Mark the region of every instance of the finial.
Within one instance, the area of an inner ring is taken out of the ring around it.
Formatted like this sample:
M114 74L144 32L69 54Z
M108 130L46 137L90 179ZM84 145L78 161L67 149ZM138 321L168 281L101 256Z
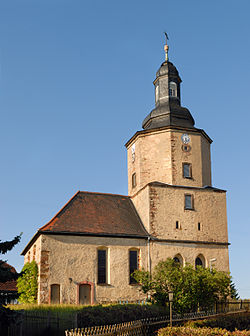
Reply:
M169 38L168 39L168 35L165 31L164 33L166 38L166 44L164 46L165 56L165 60L167 63L168 59L168 53L169 47L167 41Z

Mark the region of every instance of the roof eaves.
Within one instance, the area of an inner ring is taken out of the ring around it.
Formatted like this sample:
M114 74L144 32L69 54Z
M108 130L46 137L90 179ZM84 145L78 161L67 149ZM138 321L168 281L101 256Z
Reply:
M115 234L107 233L100 233L82 232L78 232L60 231L42 231L42 234L55 235L63 235L80 236L84 236L103 237L110 237L125 238L144 239L149 239L147 238L151 235L147 234L143 235L129 234L120 233Z
M125 143L125 147L127 148L130 144L137 136L142 134L143 135L149 133L156 132L169 129L174 129L192 133L193 132L197 133L197 132L202 134L208 141L210 143L214 142L213 141L203 129L195 128L196 127L191 128L178 126L174 126L170 125L170 126L159 127L154 129L146 129L138 131Z
M193 186L175 185L168 184L156 181L154 181L149 183L146 185L153 186L162 187L169 188L167 187L174 188L182 188L186 189L203 190L209 190L217 192L227 192L226 190L217 188L210 186L199 187Z
M25 247L23 251L22 251L20 255L25 255L27 251L28 251L30 247L37 239L40 235L41 234L38 230L28 243Z

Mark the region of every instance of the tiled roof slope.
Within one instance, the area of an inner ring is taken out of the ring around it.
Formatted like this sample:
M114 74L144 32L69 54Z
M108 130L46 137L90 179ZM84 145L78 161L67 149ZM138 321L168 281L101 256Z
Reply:
M124 196L112 194L107 194L87 192L83 192L79 191L59 212L50 222L41 228L40 228L38 232L63 233L68 233L108 235L136 236L147 237L148 235L132 202L128 196Z
M17 290L16 284L16 280L10 280L12 281L0 282L0 292L8 292L12 291L16 292ZM15 268L5 262L4 261L1 265L1 267L10 268L12 273L16 273L16 272ZM0 262L2 262L1 260Z

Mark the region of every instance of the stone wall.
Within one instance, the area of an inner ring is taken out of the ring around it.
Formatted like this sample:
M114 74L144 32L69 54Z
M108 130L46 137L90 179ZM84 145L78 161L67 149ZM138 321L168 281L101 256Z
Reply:
M221 271L229 272L229 265L228 246L222 246L199 244L193 244L162 242L151 242L151 260L152 270L160 262L158 261L166 260L168 257L173 258L176 256L181 257L184 265L188 264L195 265L195 260L198 256L202 255L205 260L205 267L210 267L210 260L216 258L216 261L212 262L212 266Z
M128 191L130 196L134 195L142 188L149 183L156 181L168 184L177 185L194 186L201 187L207 185L211 185L211 172L210 149L210 144L208 140L201 132L189 130L190 143L187 151L183 150L183 143L181 139L182 134L187 131L172 129L165 129L163 130L152 130L151 132L139 133L131 143L127 146L128 174ZM188 179L183 177L183 163L190 163L192 166L192 178ZM136 186L132 187L132 175L136 172ZM134 159L132 154L134 151Z
M138 291L138 285L129 285L129 249L136 248L140 251L140 267L147 269L148 265L147 248L147 240L141 239L95 237L61 235L43 235L42 241L41 266L42 271L40 275L41 280L39 303L49 303L49 289L52 284L60 284L60 303L78 303L78 285L81 283L92 283L94 292L94 302L110 302L120 300L134 301L143 299L144 295ZM110 271L109 282L107 285L101 284L97 285L97 251L98 247L106 247L108 250L108 262Z
M150 233L159 238L164 239L173 239L198 241L221 242L228 242L227 226L226 203L226 193L209 189L187 188L183 187L161 186L150 186L149 194L150 202ZM189 194L193 196L193 200L194 206L193 210L185 210L184 205L184 200L185 194ZM177 220L180 228L176 229L176 222ZM198 230L198 223L200 223L200 230Z

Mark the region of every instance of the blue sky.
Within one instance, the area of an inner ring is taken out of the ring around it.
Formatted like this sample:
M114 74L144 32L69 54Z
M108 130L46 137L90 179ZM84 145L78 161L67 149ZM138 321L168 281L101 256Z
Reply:
M1 115L0 132L1 150L0 181L0 224L2 240L10 240L15 235L23 231L22 242L6 256L8 262L20 270L24 262L20 253L36 230L52 218L77 190L83 190L127 194L126 152L124 144L136 131L141 129L141 122L154 106L153 82L157 70L164 58L164 30L169 33L170 59L177 67L182 78L182 105L189 108L199 128L203 128L214 141L212 148L212 159L213 185L227 190L231 273L242 298L250 298L250 269L248 263L250 248L249 192L250 188L249 168L250 164L249 136L250 112L249 93L250 61L249 18L250 0L215 0L205 1L193 0L123 1L31 0L6 1L0 0L0 111Z

